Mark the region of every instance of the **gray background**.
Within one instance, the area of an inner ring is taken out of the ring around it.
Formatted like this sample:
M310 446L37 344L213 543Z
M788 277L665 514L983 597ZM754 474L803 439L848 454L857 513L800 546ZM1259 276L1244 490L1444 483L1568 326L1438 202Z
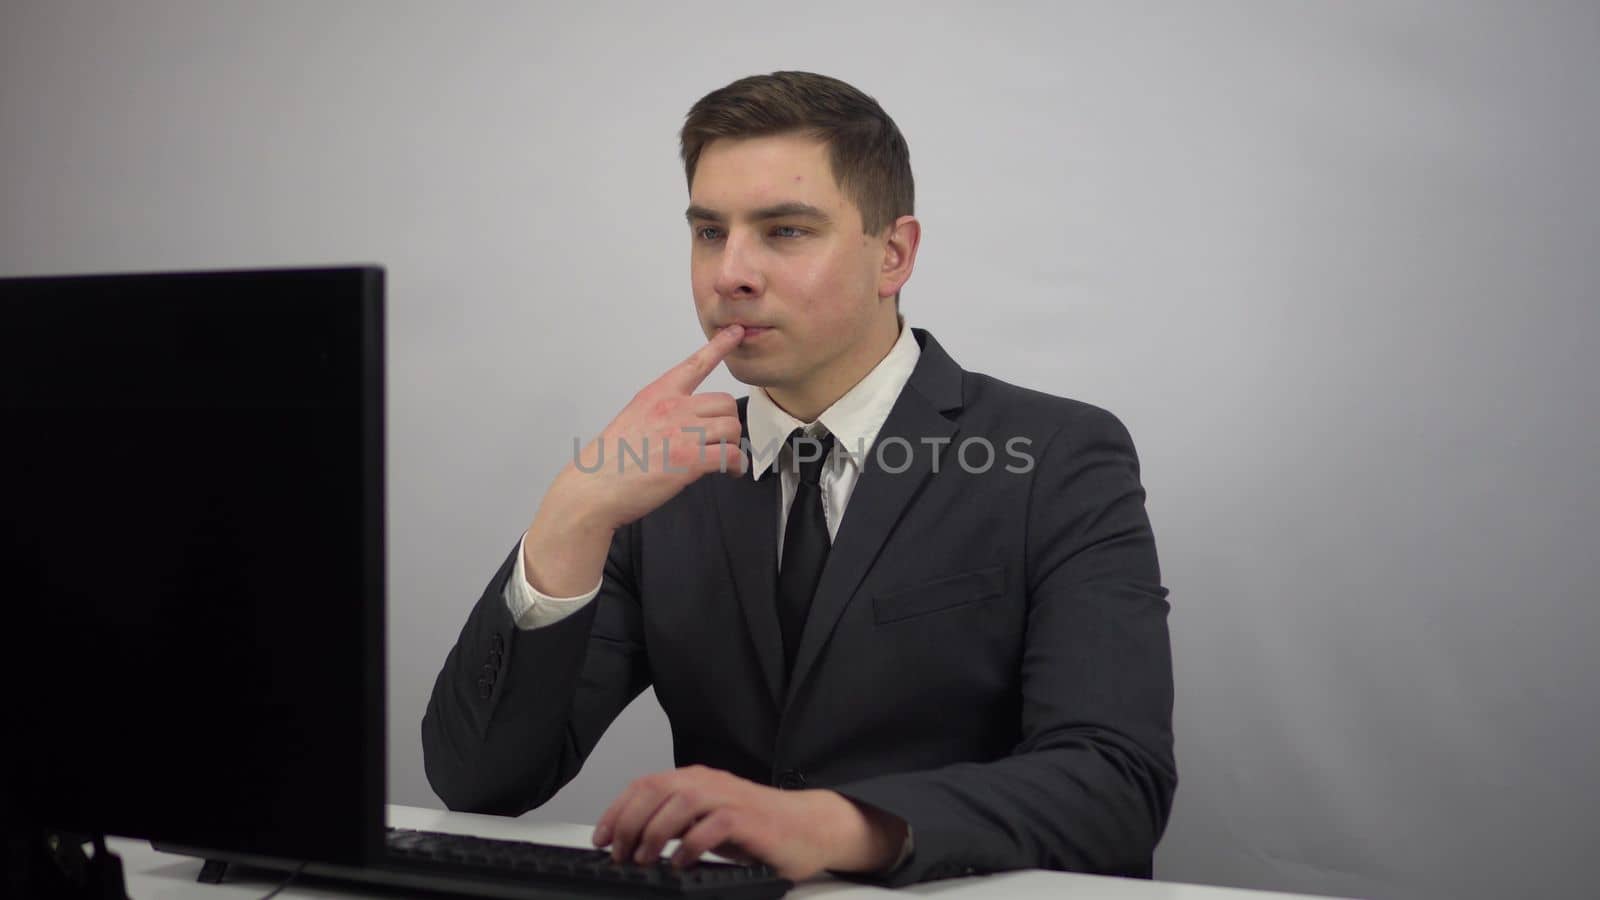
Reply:
M436 805L421 771L418 722L436 670L483 584L527 523L576 435L592 436L640 386L696 347L675 131L694 98L741 75L795 67L836 74L879 98L911 144L926 237L904 310L969 368L1112 408L1137 439L1172 602L1181 788L1157 869L1167 879L1370 896L1465 897L1585 893L1597 779L1595 557L1600 511L1595 292L1600 269L1600 15L1594 4L1210 3L1045 5L1001 11L932 4L537 6L368 3L6 2L0 15L0 274L379 261L390 269L390 785L394 802ZM533 817L592 821L629 777L672 765L665 722L649 694L618 720L580 779ZM744 391L720 370L706 388Z

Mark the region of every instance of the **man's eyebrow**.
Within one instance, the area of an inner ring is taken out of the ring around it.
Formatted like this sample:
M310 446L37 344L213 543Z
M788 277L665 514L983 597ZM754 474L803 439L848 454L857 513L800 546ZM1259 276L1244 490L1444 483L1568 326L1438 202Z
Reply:
M798 202L786 202L753 210L748 217L751 221L761 221L782 218L806 218L826 223L832 220L823 210L812 205ZM691 222L697 221L724 222L724 215L714 210L692 204L686 211L686 219Z

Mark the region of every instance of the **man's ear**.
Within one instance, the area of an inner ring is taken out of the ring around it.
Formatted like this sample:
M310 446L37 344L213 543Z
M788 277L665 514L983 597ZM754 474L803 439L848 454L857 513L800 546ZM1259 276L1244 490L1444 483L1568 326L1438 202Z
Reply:
M912 273L920 240L920 222L913 216L900 216L887 230L882 261L878 278L878 294L882 299L897 295Z

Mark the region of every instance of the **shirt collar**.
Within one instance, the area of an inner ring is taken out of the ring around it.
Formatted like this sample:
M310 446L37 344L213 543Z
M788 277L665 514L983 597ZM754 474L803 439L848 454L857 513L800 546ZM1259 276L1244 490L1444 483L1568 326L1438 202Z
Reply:
M818 417L822 427L835 436L835 446L860 468L889 413L916 366L922 349L901 315L899 336L889 352L871 371ZM752 478L758 480L773 466L790 433L796 428L804 428L814 436L816 423L803 423L779 407L762 387L756 386L751 392L746 411L747 429L752 460Z

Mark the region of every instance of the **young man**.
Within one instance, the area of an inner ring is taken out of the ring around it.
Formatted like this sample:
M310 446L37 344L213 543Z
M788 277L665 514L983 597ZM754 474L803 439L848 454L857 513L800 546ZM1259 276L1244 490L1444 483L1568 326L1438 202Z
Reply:
M1165 598L1132 442L1109 412L962 370L926 331L906 327L897 307L920 245L907 144L877 102L838 80L801 72L742 79L698 101L680 134L688 182L693 296L708 344L643 389L552 483L523 539L491 580L440 672L422 726L427 775L450 809L516 815L542 804L574 776L615 715L651 684L671 723L678 769L636 779L597 823L594 841L620 858L652 859L675 837L683 863L708 850L767 863L794 880L826 870L895 885L980 871L1041 867L1148 877L1176 784L1171 732L1172 681ZM751 388L748 399L694 391L720 363Z

